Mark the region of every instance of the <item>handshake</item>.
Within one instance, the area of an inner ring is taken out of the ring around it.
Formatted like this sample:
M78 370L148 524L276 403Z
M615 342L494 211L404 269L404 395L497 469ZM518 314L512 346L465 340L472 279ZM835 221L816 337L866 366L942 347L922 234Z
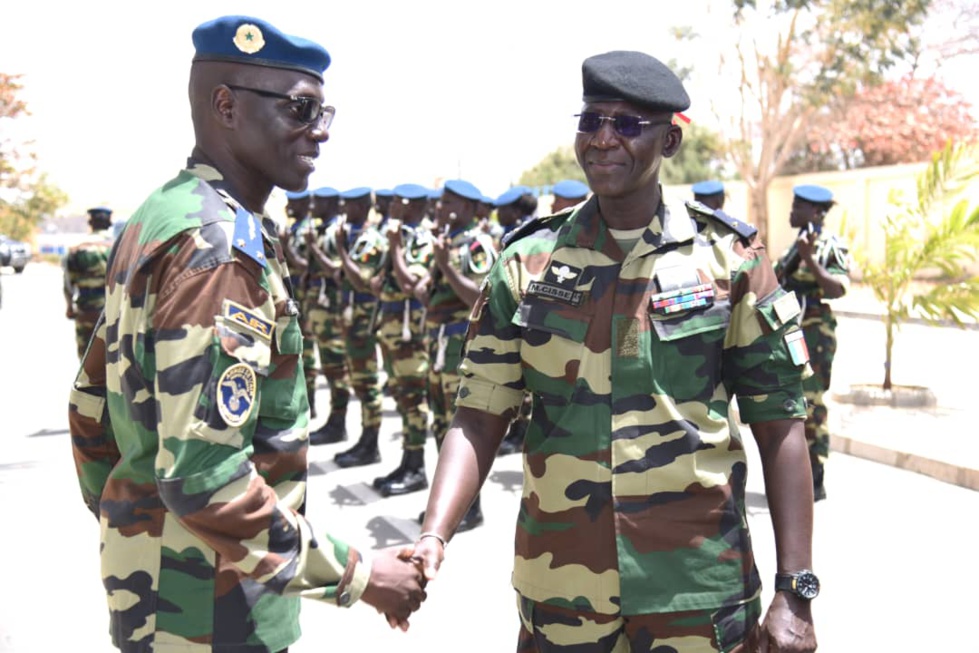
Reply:
M424 534L412 545L385 549L373 558L369 581L361 599L384 615L391 627L407 631L409 626L409 616L420 608L421 604L427 597L425 589L428 581L433 580L444 557L444 544L441 538L432 534Z

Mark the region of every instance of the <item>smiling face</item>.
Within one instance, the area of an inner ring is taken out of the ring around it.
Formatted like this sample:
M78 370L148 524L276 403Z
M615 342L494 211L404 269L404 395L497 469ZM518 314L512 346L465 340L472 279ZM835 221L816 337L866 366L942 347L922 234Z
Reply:
M297 104L287 99L273 98L242 90L227 90L232 95L234 128L229 137L233 155L244 176L244 183L256 184L260 188L277 186L286 190L297 191L306 188L310 174L315 170L314 160L319 156L320 144L330 138L327 130L318 123L304 124L299 120ZM289 96L310 97L323 103L323 88L320 80L302 73L271 68L253 67L255 73L249 75L248 86Z
M576 157L587 178L592 191L600 197L624 198L644 192L650 185L657 186L659 168L663 158L673 156L679 148L683 136L680 128L670 123L672 113L653 113L639 108L627 102L608 101L588 103L583 107L582 112L592 112L611 117L622 115L637 116L654 124L645 125L639 135L631 138L618 134L609 120L602 121L598 131L591 133L577 133L575 141Z

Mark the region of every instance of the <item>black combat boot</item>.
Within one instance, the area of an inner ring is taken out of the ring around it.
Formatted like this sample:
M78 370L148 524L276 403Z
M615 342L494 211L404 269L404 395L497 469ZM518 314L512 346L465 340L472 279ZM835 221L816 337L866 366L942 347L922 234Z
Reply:
M346 413L332 412L328 418L327 422L321 427L310 434L309 441L311 445L329 444L341 442L347 440L347 432L345 426Z
M310 413L310 419L316 419L317 415L315 397L315 390L316 386L314 382L312 386L307 385L307 395Z
M467 531L480 526L484 520L481 510L480 503L480 496L478 494L457 528L456 533Z
M334 461L338 466L346 468L347 467L362 466L380 462L380 455L377 442L378 440L378 428L374 427L372 428L365 428L356 444L350 449L335 455Z
M508 431L501 444L497 452L497 456L502 456L510 454L522 452L525 435L528 423L528 420L524 418L519 418L510 424Z
M375 486L383 497L406 494L428 488L428 483L424 465L424 449L414 449L404 451L401 463L397 469L387 476L380 479L375 479ZM382 482L378 485L378 480Z
M814 490L814 503L827 498L826 491L824 485L824 466L822 462L817 459L811 462Z

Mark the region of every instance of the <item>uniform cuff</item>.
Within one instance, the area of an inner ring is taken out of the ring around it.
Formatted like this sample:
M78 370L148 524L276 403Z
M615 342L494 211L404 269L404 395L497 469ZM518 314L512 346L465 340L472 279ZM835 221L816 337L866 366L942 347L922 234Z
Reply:
M515 414L523 400L524 392L483 380L462 376L456 402L457 407L464 406L492 414L501 416L508 412Z
M783 389L764 394L744 396L739 396L738 403L740 418L745 424L785 419L806 418L806 402L800 386L798 391Z
M344 574L337 587L336 594L336 602L339 607L349 607L358 601L364 592L369 581L371 570L371 562L362 558L358 552L351 550L347 565Z

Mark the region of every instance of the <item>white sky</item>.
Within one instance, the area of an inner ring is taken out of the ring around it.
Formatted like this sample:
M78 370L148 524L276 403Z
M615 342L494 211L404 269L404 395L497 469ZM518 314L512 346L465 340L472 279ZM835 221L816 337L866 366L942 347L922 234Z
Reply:
M70 196L66 215L100 204L112 206L123 219L154 189L180 170L193 144L186 90L194 27L208 19L231 13L261 17L283 31L323 43L334 61L325 74L326 100L337 107L337 116L309 187L328 185L343 189L359 186L390 187L407 181L432 186L440 179L463 177L476 184L484 194L495 197L556 147L572 144L581 94L580 63L586 56L614 49L633 49L692 65L701 80L716 72L716 41L731 3L718 1L712 15L709 0L497 0L481 3L458 0L288 2L207 0L161 3L108 0L69 3L62 0L34 0L9 4L3 11L4 36L0 41L0 71L23 75L23 95L33 115L16 126L34 141L43 171ZM694 121L713 122L708 94L716 86L695 80L687 85L693 104L688 114ZM705 37L697 47L680 51L667 29L690 24Z

